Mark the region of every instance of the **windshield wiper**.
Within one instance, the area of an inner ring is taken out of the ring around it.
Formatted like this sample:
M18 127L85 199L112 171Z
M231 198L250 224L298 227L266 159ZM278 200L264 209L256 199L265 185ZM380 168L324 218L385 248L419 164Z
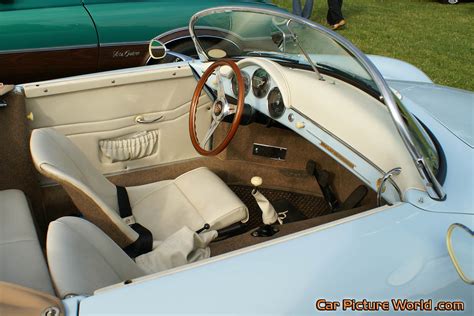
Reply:
M350 80L356 81L372 91L379 95L379 92L370 80L366 79L352 73L346 72L339 69L333 66L331 66L327 64L318 63L318 67L327 71L334 73L343 77L349 77Z
M289 31L291 35L293 40L297 45L300 50L303 54L315 73L318 77L319 80L323 81L325 80L323 76L321 75L312 59L311 59L306 51L302 46L299 41L295 33L291 30L290 25L291 21L292 22L291 18L286 24Z

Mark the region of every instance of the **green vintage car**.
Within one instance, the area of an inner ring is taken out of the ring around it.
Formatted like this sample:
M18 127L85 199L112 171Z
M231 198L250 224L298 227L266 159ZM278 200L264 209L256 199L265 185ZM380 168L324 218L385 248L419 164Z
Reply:
M244 5L264 7L274 6L265 0L136 0L0 0L0 83L22 83L115 69L145 65L148 60L148 40L162 33L161 39L170 50L187 53L193 48L187 28L187 23L192 15L199 10L219 5Z

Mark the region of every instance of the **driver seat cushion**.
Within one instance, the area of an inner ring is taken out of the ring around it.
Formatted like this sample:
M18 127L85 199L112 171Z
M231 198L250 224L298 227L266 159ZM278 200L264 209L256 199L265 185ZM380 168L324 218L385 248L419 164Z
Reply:
M223 181L207 168L199 168L184 174L173 180L167 180L139 186L127 187L130 202L135 221L150 230L153 235L153 239L161 241L186 225L193 230L197 230L203 227L205 223L211 224L211 229L218 229L231 225L240 221L245 223L248 219L248 209ZM68 193L76 205L86 218L95 224L114 240L122 249L138 239L138 234L122 220L119 214L116 189L115 185L100 173L77 147L65 136L51 128L34 129L32 133L30 144L33 161L39 172L61 184Z
M152 232L154 239L163 240L184 226L188 226L193 231L199 230L207 223L215 230L229 226L240 221L244 222L248 221L248 209L241 201L220 178L206 167L202 167L190 171L173 180L167 180L140 186L127 188L133 215L136 221L144 226Z

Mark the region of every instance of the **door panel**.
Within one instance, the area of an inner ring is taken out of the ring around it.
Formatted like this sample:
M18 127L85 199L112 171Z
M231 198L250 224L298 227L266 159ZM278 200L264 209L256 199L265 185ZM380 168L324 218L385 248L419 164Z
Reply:
M104 174L112 174L181 161L198 157L190 141L188 129L188 114L190 103L196 82L188 66L184 64L158 66L91 75L36 84L24 85L27 111L33 113L35 119L30 123L31 128L53 127L70 138L85 154L92 163ZM157 138L154 150L142 159L108 162L100 148L100 141L124 138L131 139L135 134L151 131ZM209 97L202 95L199 111L200 121L198 125L201 129L198 133L203 136L210 122ZM136 122L137 116L142 116L148 120L162 118L153 124L140 124Z

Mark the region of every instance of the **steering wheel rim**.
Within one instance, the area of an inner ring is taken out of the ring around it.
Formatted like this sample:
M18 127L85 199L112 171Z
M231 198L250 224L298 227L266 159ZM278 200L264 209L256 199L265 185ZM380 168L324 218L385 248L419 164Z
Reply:
M244 110L245 87L243 77L239 67L234 61L226 59L217 61L210 65L199 80L195 89L191 102L189 118L189 130L191 141L197 152L204 156L213 156L218 154L224 150L229 144L232 139L235 135L239 126ZM206 135L204 145L201 145L197 136L196 125L196 114L201 94L206 82L216 69L218 70L216 75L218 90L218 95L211 107L212 112L211 114L212 120L211 125ZM237 78L238 89L237 104L235 109L227 102L224 91L220 70L221 66L230 66ZM217 146L210 150L205 149L207 143L219 124L225 117L234 114L234 118L230 129L223 141Z

